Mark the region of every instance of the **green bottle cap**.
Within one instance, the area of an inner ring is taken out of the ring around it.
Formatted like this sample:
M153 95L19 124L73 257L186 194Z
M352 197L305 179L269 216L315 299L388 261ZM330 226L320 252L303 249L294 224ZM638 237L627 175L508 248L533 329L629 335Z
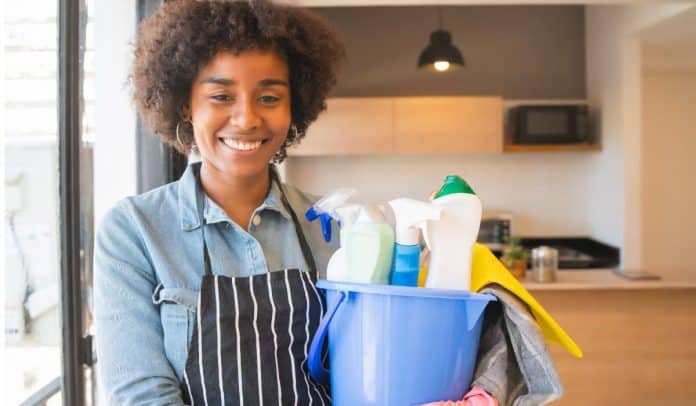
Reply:
M462 193L471 194L475 195L475 193L468 183L460 177L456 175L448 175L445 179L444 183L441 188L436 195L435 198L436 199L443 196L456 193Z

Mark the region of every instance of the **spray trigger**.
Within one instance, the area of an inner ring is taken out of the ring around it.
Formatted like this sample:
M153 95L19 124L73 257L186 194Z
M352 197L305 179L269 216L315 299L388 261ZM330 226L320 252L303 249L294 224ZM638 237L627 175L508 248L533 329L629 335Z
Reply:
M320 219L322 228L322 234L325 241L326 242L330 242L331 240L331 223L332 217L327 213L323 213L320 215Z

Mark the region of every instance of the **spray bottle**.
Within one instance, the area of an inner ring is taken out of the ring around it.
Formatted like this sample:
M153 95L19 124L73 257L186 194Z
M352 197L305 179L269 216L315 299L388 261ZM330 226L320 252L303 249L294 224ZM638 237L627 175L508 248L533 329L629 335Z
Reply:
M347 261L345 248L347 236L362 209L362 205L352 204L348 204L334 209L332 217L338 221L340 228L340 248L333 254L328 263L326 276L327 280L343 282L348 281Z
M391 265L393 256L394 232L392 226L388 224L381 209L375 205L367 205L362 208L356 221L346 234L345 243L348 280L352 282L380 284L388 284Z
M424 227L426 220L439 221L442 208L432 204L406 198L402 198L389 201L395 215L396 223L396 241L394 245L394 256L390 276L391 285L410 286L418 287L418 279L420 267L420 246L418 242L418 229Z
M335 214L335 210L340 207L346 205L347 201L357 192L353 189L345 188L340 188L324 196L308 209L305 216L309 222L313 221L319 218L321 222L323 238L327 242L331 242L331 218L337 219L339 217Z
M467 182L455 175L446 176L444 184L436 195L432 203L443 209L439 221L428 221L424 230L424 235L426 243L431 252L426 282L425 286L430 288L470 290L471 266L473 247L478 235L482 212L481 202Z

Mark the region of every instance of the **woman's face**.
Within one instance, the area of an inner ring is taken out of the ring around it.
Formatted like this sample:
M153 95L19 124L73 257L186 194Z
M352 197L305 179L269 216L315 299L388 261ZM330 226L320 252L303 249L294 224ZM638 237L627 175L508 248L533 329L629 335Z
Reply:
M267 165L285 141L291 122L289 75L287 63L274 50L248 50L237 55L229 51L222 51L215 55L209 63L200 70L192 86L190 109L195 141L204 164L224 175L236 177L251 177L265 174Z

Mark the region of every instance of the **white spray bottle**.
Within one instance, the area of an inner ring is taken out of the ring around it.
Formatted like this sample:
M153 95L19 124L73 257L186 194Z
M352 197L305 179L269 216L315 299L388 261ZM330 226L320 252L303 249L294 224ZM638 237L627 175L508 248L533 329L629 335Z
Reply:
M345 248L347 235L350 231L359 214L363 206L356 204L349 204L334 209L332 217L338 221L340 228L340 248L333 254L328 263L326 276L327 280L343 282L348 281L348 276L346 252Z
M425 240L431 253L425 287L432 288L466 290L470 290L471 266L473 247L478 235L482 212L481 202L466 181L455 175L445 177L445 181L432 203L442 209L440 221L428 221L424 231Z
M420 269L420 246L418 242L418 229L425 227L426 220L439 220L442 209L433 204L407 198L400 198L389 201L395 215L396 223L396 241L394 245L394 256L390 274L390 284L402 286L418 286L418 277Z

